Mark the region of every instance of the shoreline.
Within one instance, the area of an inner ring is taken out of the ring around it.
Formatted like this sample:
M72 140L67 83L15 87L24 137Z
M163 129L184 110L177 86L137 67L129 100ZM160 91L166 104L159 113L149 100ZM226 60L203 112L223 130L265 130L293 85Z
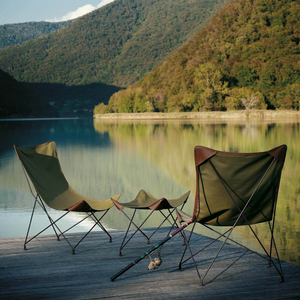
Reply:
M300 111L284 110L249 110L251 111L243 110L237 111L224 111L202 112L178 112L166 113L160 112L148 113L120 113L98 114L94 115L94 119L138 119L140 120L145 119L149 120L166 119L207 119L244 119L244 120L253 118L256 119L279 119L300 118Z

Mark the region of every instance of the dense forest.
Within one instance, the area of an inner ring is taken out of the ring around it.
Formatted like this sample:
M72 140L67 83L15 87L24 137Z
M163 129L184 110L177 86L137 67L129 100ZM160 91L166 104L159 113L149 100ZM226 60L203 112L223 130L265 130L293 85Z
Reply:
M56 93L56 88L51 88L48 84L59 84L67 87L82 86L86 92L85 98L80 98L76 95L65 93L60 97L56 94L54 104L61 107L73 101L86 101L86 107L92 110L97 103L101 102L108 103L109 97L117 90L135 82L165 60L171 54L189 40L208 23L212 16L224 6L229 0L121 0L115 1L74 21L66 27L37 39L29 41L20 46L6 48L0 52L0 68L14 77L18 81L29 84L32 92L38 91L44 101L49 101L52 93ZM90 84L100 84L97 99L89 95ZM47 89L41 90L41 84L47 84ZM108 85L103 92L102 87ZM57 104L57 99L62 102Z
M14 24L10 24L0 25L0 50L10 46L21 45L25 42L36 38L42 36L51 32L56 31L68 25L72 21L67 21L63 22L54 22L56 23L48 22L29 22Z
M48 104L42 103L39 99L34 97L26 87L21 83L13 79L9 74L5 72L0 69L0 94L1 98L0 107L0 118L7 117L26 117L47 116L53 117L58 116L57 112Z
M232 110L237 109L300 109L300 1L280 0L237 0L226 5L219 13L214 16L209 25L195 35L194 39L189 42L149 74L125 90L120 91L112 96L107 107L102 103L95 107L94 113L121 112L176 111Z

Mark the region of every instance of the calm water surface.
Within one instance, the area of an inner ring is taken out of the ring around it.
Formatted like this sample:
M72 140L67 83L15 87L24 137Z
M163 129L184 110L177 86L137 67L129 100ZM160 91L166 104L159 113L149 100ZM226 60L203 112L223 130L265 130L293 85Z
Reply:
M106 199L118 193L122 194L120 202L131 201L142 188L157 197L176 198L190 189L192 193L185 208L186 212L192 212L194 199L195 183L195 173L193 151L195 145L201 145L225 151L244 152L264 151L282 144L288 145L287 158L283 172L277 209L275 235L281 258L300 265L300 223L298 218L300 211L300 120L264 121L223 121L213 120L203 122L197 121L106 121L88 119L34 120L0 121L1 144L0 149L0 237L25 236L33 202L23 171L13 149L13 145L30 146L52 140L56 142L63 171L71 186L78 192L91 198ZM121 213L113 208L105 218L105 226L109 229L121 229L126 227L127 222ZM241 226L235 234L237 239L246 241L255 250L257 246L247 229ZM256 228L261 238L268 242L269 238L265 226ZM36 227L47 222L40 211L35 218ZM155 226L160 219L159 214L145 223L147 227ZM65 221L65 226L77 220L78 215L70 213L70 218ZM84 231L89 224L88 221L74 231ZM58 216L60 212L52 211ZM137 216L142 219L143 215Z

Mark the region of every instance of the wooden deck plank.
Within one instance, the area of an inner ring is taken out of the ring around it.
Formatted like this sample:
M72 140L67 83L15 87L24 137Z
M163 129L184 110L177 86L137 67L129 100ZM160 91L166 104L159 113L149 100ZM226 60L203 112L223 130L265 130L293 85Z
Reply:
M124 231L112 231L113 240L110 244L105 234L97 232L92 234L77 248L75 256L71 254L71 249L65 241L58 242L53 235L42 236L28 245L28 250L23 250L23 238L6 238L0 239L0 299L115 299L184 299L300 299L300 266L282 262L285 278L285 283L279 283L280 277L274 268L267 267L266 261L253 254L233 245L225 246L213 268L209 273L205 281L205 286L201 287L195 269L191 263L184 264L183 271L178 271L178 264L183 248L183 240L179 235L172 239L163 247L162 254L163 264L159 269L152 271L147 270L149 259L145 259L122 275L112 283L109 278L150 248L142 236L136 236L124 250L122 258L118 254L121 241ZM198 257L200 271L204 270L217 247L216 243ZM154 237L158 240L164 239L167 230L163 230ZM200 242L207 242L209 238L201 237ZM74 234L74 238L78 238L78 234Z

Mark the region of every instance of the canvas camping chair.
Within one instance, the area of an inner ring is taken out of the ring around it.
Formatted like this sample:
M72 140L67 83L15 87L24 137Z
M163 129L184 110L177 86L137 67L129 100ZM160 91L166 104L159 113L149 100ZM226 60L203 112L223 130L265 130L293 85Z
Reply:
M194 209L192 217L177 209L179 221L185 223L173 232L163 240L109 279L113 281L143 259L149 256L165 243L191 224L194 224L185 243L185 248L178 267L182 270L182 265L191 259L195 265L201 284L219 255L226 242L230 241L251 251L267 260L270 266L273 265L279 274L282 282L285 281L274 237L276 207L281 174L285 159L287 146L283 145L268 151L256 153L236 153L224 152L200 146L196 146L194 150L196 171L196 191ZM235 241L231 237L231 233L238 226L247 226L258 241L265 255L256 252ZM200 224L218 234L217 238L208 244L203 246L198 252L193 253L190 244L194 229L196 224ZM194 256L221 238L225 238L205 273L201 276ZM270 233L270 247L268 252L251 225L267 222ZM218 233L218 226L230 226L224 233ZM275 260L272 256L273 248L276 256Z
M119 255L122 255L122 251L129 242L138 231L145 237L148 244L152 244L150 240L153 236L166 221L171 225L170 231L175 227L177 227L176 220L176 216L174 219L173 213L180 205L182 210L189 196L190 192L189 191L180 197L176 199L156 198L149 193L143 190L141 190L137 195L134 200L127 203L122 203L115 201L113 201L118 210L122 211L122 212L126 217L129 221L127 229L120 247ZM152 215L155 211L159 211L162 216L163 216L163 220L150 235L147 235L141 228ZM137 225L134 219L136 214L137 210L150 210L150 212L141 224ZM123 208L133 209L133 213L130 218ZM129 236L129 231L132 225L137 229ZM168 211L165 214L164 210Z
M192 217L181 212L177 213L182 223L192 219L193 226L188 239L178 268L181 269L183 264L191 258L194 262L201 284L216 260L227 241L231 241L268 260L270 266L273 265L279 273L282 281L284 281L283 273L274 237L274 231L276 207L282 168L285 160L286 152L286 146L282 145L269 151L257 153L236 153L224 152L200 146L195 147L196 183L197 181L194 211ZM192 253L189 243L195 227L197 223L202 225L220 235L210 243L204 246L197 253ZM237 226L247 226L258 242L265 256L258 253L235 241L231 238L231 234ZM212 261L202 277L201 276L194 257L210 245L223 237L224 240ZM270 233L270 247L268 251L251 225L267 222ZM226 226L230 228L223 233L218 233L217 226ZM275 251L277 263L272 256L272 251L273 247ZM189 257L185 258L187 253L190 253Z
M75 254L75 249L94 228L98 226L107 234L111 242L113 239L101 223L102 219L113 205L112 199L117 202L121 194L118 194L106 200L97 200L88 198L81 195L74 191L67 181L62 171L59 161L55 142L51 141L40 145L29 147L21 147L14 145L15 150L23 168L31 192L35 200L24 244L25 251L27 244L46 230L52 228L58 240L63 236L72 249L72 253ZM37 205L39 205L45 213L48 219L50 224L37 234L29 239L29 234L33 218ZM76 245L72 245L66 235L67 232L88 218L93 219L93 224L87 232L79 241ZM56 223L71 212L80 212L86 214L81 220L63 232ZM64 211L61 217L55 220L51 217L50 212L47 207L57 210ZM98 217L95 213L97 212L103 213Z

